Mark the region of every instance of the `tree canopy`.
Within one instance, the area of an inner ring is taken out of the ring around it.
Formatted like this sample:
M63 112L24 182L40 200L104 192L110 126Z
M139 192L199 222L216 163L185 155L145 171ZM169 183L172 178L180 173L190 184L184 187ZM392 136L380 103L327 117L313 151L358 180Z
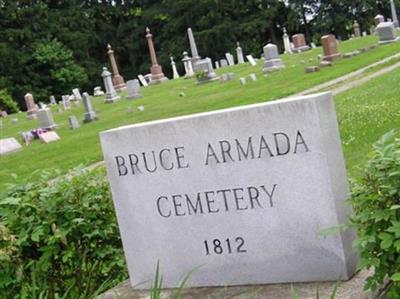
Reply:
M272 0L129 0L71 0L67 1L55 0L0 0L0 90L5 89L9 91L17 102L24 108L23 95L28 92L33 93L36 100L47 102L52 93L58 97L63 94L70 93L72 88L77 87L90 91L97 85L102 85L100 73L103 66L108 66L106 45L110 43L113 47L121 74L127 79L132 79L141 73L145 74L149 72L150 62L145 36L145 29L148 25L152 32L159 62L167 76L171 76L170 56L174 56L176 63L181 60L183 51L189 51L189 46L186 31L189 26L193 29L200 56L220 60L228 50L233 53L236 46L236 41L240 42L244 52L259 56L262 50L262 46L269 42L276 43L282 49L282 39L283 27L287 28L289 34L304 32L309 43L313 41L318 44L320 36L331 32L341 39L347 39L352 32L352 22L357 19L362 31L369 31L375 15L379 13L387 17L391 17L389 0L365 0L361 1L345 0L288 0L284 1ZM179 71L183 72L183 64L177 63ZM395 3L400 9L400 0Z

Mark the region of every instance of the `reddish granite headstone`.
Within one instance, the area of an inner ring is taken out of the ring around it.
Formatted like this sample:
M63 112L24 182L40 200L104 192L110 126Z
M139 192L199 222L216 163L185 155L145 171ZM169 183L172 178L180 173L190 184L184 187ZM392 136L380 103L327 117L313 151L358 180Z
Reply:
M321 37L321 42L323 49L324 57L323 55L323 60L332 61L339 59L340 59L341 56L337 49L337 42L335 36L331 34L326 35Z
M112 70L113 74L113 78L112 80L114 88L118 91L121 90L126 89L126 85L124 81L124 79L119 73L115 58L114 53L110 44L109 43L107 47L108 51L107 54L108 54Z
M146 28L146 37L148 44L151 59L152 63L151 70L151 79L150 84L160 83L165 81L169 79L164 76L164 75L162 71L162 67L158 64L156 53L155 51L151 33L149 28Z
M24 96L27 109L27 118L30 119L36 119L37 106L35 104L32 94L28 93Z
M305 46L306 46L306 44L304 34L298 33L300 34L296 34L292 36L292 41L294 45L295 48L299 48Z

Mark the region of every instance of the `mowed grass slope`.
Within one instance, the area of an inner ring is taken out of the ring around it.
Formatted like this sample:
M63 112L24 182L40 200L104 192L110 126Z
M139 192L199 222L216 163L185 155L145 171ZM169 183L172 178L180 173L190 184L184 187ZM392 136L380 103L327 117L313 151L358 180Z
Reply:
M73 131L68 128L68 116L76 115L79 119L83 119L83 107L74 108L61 114L57 113L57 108L53 108L54 118L59 127L57 131L63 140L45 145L37 141L18 152L0 158L0 188L4 187L6 183L23 181L32 176L37 175L36 171L56 168L65 171L80 164L87 165L102 160L98 132L123 125L158 119L278 99L301 91L363 67L400 51L400 42L383 46L349 59L345 59L335 62L334 67L326 68L317 73L304 74L305 65L318 65L317 56L322 53L320 48L297 55L281 55L286 67L281 71L263 76L261 60L255 68L248 64L229 67L217 70L218 74L234 72L236 76L235 80L225 83L215 82L197 86L194 79L187 80L183 79L173 80L161 85L142 88L143 98L135 101L124 100L125 92L121 96L121 100L113 104L105 104L102 98L92 98L93 104L98 113L99 121L87 124L81 124L81 128ZM395 73L378 79L337 97L337 107L348 165L350 170L362 161L372 142L382 133L391 127L398 126L393 118L394 111L399 111L398 86L399 74ZM0 132L0 138L11 137L19 138L20 132L38 127L38 121L27 121L24 113L10 116L3 120L3 127ZM344 42L339 45L339 50L344 53L376 43L376 37L371 36ZM256 73L258 80L242 87L239 83L239 79L252 73ZM142 104L146 110L141 112L136 109ZM11 122L14 117L20 119L16 125ZM370 116L375 112L377 113L383 109L387 109L374 116ZM367 104L375 109L366 108ZM376 122L383 123L377 127ZM179 96L182 92L186 96Z

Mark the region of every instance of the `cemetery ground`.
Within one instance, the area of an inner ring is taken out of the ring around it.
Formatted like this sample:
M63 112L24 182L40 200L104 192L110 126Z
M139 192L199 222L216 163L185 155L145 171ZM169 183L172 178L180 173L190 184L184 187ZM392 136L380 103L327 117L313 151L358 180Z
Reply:
M317 55L321 54L320 48L294 55L283 55L282 59L286 66L283 70L264 76L261 71L263 62L259 61L255 68L248 63L216 70L218 75L231 72L235 73L235 79L224 83L216 82L196 86L195 79L172 80L164 84L142 88L143 98L132 101L124 98L125 92L117 103L105 104L103 97L92 97L93 108L98 112L99 120L86 124L82 124L83 112L82 102L78 109L72 105L71 110L57 113L58 106L52 108L55 121L59 126L57 131L62 140L45 145L35 141L18 152L0 157L0 190L4 189L8 183L17 183L40 180L40 171L50 169L58 169L63 173L79 165L87 166L102 160L98 132L124 125L165 118L273 100L283 98L344 75L398 53L400 49L400 42L381 46L351 58L334 62L334 66L323 68L318 72L305 75L304 68L309 65L318 65ZM400 71L398 69L334 96L341 136L349 177L357 177L360 173L360 167L364 166L372 145L385 133L393 128L400 128ZM27 121L25 113L10 115L4 120L0 138L13 137L20 139L20 132L35 128L39 122L35 120ZM341 54L376 44L377 38L373 36L344 41L338 46ZM103 190L107 188L107 182L102 182L104 172L95 174L99 176L98 183L88 184L89 180L83 176L82 181L75 181L73 187L80 191L86 183L91 188ZM385 63L374 67L351 79L333 87L343 84L351 84L351 80L356 80L400 61L400 56ZM67 117L71 115L76 115L82 126L76 130L69 130ZM247 84L242 87L239 83L239 77L247 77ZM257 74L257 81L253 82L247 76L252 73ZM65 192L66 196L72 196L73 191L60 189L59 193ZM117 252L110 250L107 254L122 255L122 250ZM142 112L136 108L142 105L146 108ZM18 118L18 123L12 124L13 118ZM98 234L111 234L97 230ZM61 197L55 202L64 201ZM117 231L115 222L112 228ZM105 223L99 222L99 227ZM102 281L96 283L101 286Z
M236 75L234 80L222 83L216 82L196 86L195 79L186 80L182 78L161 85L142 88L143 98L133 101L126 100L123 92L120 102L113 104L106 104L102 97L92 98L94 108L98 113L99 121L82 125L78 130L70 130L68 126L68 116L74 115L81 120L83 113L83 104L78 108L72 108L61 113L57 112L58 107L52 108L55 121L59 126L58 133L62 140L45 146L37 140L17 153L1 157L0 178L0 186L3 187L8 183L25 181L38 176L38 171L46 169L59 169L63 173L77 165L89 165L102 160L99 143L98 133L107 129L129 124L207 111L283 98L344 75L398 53L400 48L399 42L378 47L354 57L334 62L334 66L323 68L318 73L304 74L304 68L309 65L318 65L317 56L322 53L320 48L294 55L282 55L286 68L281 71L263 76L261 60L255 68L247 63L217 70L217 74L232 72ZM393 84L398 76L397 71L385 76L387 83L372 90L367 95L366 91L377 85L369 83L360 88L361 93L347 101L347 93L336 97L337 107L344 145L349 171L354 172L354 166L365 160L366 148L398 119L388 118L390 111L396 111L396 90L398 84ZM36 128L37 120L29 121L23 113L10 116L2 121L1 138L14 137L20 140L20 132ZM342 54L375 44L378 40L374 35L340 43L339 49ZM400 61L400 56L368 70L354 79ZM382 112L382 127L377 127L367 112L374 113ZM246 86L239 85L239 78L247 76L252 73L257 74L257 82L252 82L248 77ZM387 91L387 97L380 97L378 102L372 95L381 95ZM146 108L142 113L136 108L142 105ZM18 122L13 125L12 118L18 118ZM370 101L370 105L365 105L366 101Z

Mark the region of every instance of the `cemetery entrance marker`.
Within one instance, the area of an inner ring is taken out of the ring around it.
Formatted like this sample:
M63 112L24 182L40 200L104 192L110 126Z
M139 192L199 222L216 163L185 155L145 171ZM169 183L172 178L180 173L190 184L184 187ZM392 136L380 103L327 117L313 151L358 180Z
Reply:
M157 261L159 261L164 287L175 287L186 274L197 267L187 286L213 286L349 279L354 273L357 260L351 246L354 235L349 231L324 236L321 231L346 222L349 211L345 204L348 194L345 168L332 96L330 92L293 99L289 99L121 127L101 133L101 141L132 285L147 288L154 277Z

